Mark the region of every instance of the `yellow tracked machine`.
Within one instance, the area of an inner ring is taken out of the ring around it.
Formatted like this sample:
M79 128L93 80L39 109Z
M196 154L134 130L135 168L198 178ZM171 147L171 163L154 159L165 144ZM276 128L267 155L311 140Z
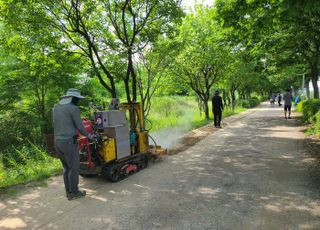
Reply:
M116 182L138 171L147 167L150 160L161 159L162 156L167 153L167 149L163 149L154 142L154 145L149 145L149 138L153 141L145 127L145 121L142 108L141 103L127 103L121 104L116 100L112 99L111 106L108 111L95 111L92 120L84 119L83 122L84 126L89 133L93 134L97 137L95 141L90 141L82 135L78 135L79 150L80 156L80 175L85 176L101 175L111 181Z

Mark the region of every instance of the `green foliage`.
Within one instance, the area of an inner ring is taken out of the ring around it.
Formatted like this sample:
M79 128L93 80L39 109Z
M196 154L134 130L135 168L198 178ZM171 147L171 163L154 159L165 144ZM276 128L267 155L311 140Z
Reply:
M243 107L241 108L245 108L247 109L252 108L260 104L261 101L257 98L250 98L252 99L248 99L244 100L244 99L238 101L238 106Z
M61 165L60 161L51 157L46 153L44 149L30 142L25 144L19 148L14 148L0 154L0 188L31 181L41 179L52 176L54 174L61 172Z
M311 99L309 100L303 101L301 107L302 107L301 110L303 114L303 121L311 123L315 123L316 122L316 118L315 115L319 112L320 108L320 99Z
M222 115L223 117L223 118L233 115L243 112L247 109L239 106L235 108L234 111L230 110L224 110Z
M197 102L194 97L165 96L163 97L154 97L152 101L152 107L148 118L150 122L147 122L147 128L152 130L153 132L160 129L169 127L178 126L183 126L188 124L190 128L193 121L196 122L199 118L198 114L199 114L197 106Z
M315 119L314 132L319 135L320 133L320 111L318 111L315 116Z
M16 111L8 111L0 115L0 129L4 131L1 133L0 138L1 151L4 151L8 149L12 148L12 146L17 146L22 145L26 142L27 138L35 140L35 139L39 139L39 133L40 135L39 129L37 129L38 125L38 121L34 117L33 115L25 111L20 111L14 110Z
M303 72L303 66L299 65L296 65L292 63L284 63L285 67L284 65L281 69L281 72L279 68L276 68L273 72L269 77L270 81L275 85L277 86L277 90L273 90L275 91L280 90L278 91L283 91L287 89L292 87L296 89L300 87L301 86L302 78L302 74L298 74Z
M107 1L103 0L91 1L77 1L72 4L66 0L62 0L57 2L36 0L38 1L27 1L42 17L46 21L50 22L47 27L54 25L54 31L63 37L68 50L73 52L75 51L80 53L87 59L87 63L91 65L92 76L98 77L101 84L113 97L119 96L114 83L123 82L126 88L126 97L129 101L136 100L138 83L136 76L136 62L133 56L137 56L150 48L151 50L156 41L165 37L172 37L176 28L176 24L180 22L183 15L183 11L179 6L179 1L175 0L159 1L148 0L138 1Z
M307 133L310 134L320 134L320 99L309 99L311 100L307 100L299 102L296 109L297 111L302 112L303 116L302 117L303 122L306 122L312 125L307 129Z
M2 158L0 158L0 181L4 181L5 179L6 171L3 164Z
M52 28L44 19L34 7L33 4L24 4L16 0L16 3L8 2L0 7L0 11L6 13L1 15L1 21L2 29L0 33L0 95L4 99L0 101L0 109L7 119L9 113L12 117L5 120L14 120L17 125L32 121L24 128L39 129L38 137L45 133L50 132L50 122L51 108L65 89L75 85L77 80L75 75L84 70L81 55L68 52L58 33L54 33ZM23 118L20 116L21 112L28 115ZM10 7L10 4L15 4L15 7Z
M266 74L278 90L282 88L295 87L299 87L301 81L296 78L301 77L301 73L306 72L313 78L315 97L318 98L318 88L316 84L318 77L319 54L320 41L319 37L320 25L319 15L320 5L319 1L309 1L293 0L274 1L252 0L248 1L234 0L216 0L215 3L219 17L220 22L227 28L233 30L228 39L236 46L240 47L250 52L250 56L257 60L255 67L260 69L263 74ZM295 70L298 66L299 71ZM260 68L258 64L260 61Z
M297 112L302 112L303 105L303 101L301 101L297 104L296 109Z
M231 54L231 48L224 42L223 37L224 33L220 25L215 19L215 10L212 8L198 6L195 12L188 14L179 29L179 35L176 39L177 43L177 52L175 60L170 67L171 71L174 73L174 77L188 86L198 96L200 104L203 105L205 114L208 120L209 116L208 104L212 87L217 84L218 80L224 76L224 72L229 62L229 57Z
M204 115L204 114L199 112L198 104L196 97L192 96L167 96L165 97L154 97L152 103L152 107L151 112L149 116L149 122L147 122L147 129L149 129L153 132L165 128L177 126L182 127L186 131L203 126L211 122L211 120L207 120ZM245 109L239 105L236 107L235 111L225 109L223 112L223 117L231 116L231 115L245 111ZM260 103L258 99L252 99L251 101ZM210 116L212 119L212 115L210 112ZM208 109L211 111L211 108Z

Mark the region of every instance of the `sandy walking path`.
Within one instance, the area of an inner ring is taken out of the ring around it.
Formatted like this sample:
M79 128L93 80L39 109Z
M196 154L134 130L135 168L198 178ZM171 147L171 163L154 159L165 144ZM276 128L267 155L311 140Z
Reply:
M209 135L195 145L178 154L167 157L164 161L157 163L119 183L110 183L101 178L82 178L81 183L88 193L87 197L69 202L65 197L61 176L50 178L47 187L33 187L21 192L13 198L1 199L0 204L0 229L115 229L267 229L320 229L320 198L319 187L310 175L304 142L304 135L296 120L284 120L282 108L272 107L266 103L256 108L234 117L226 119L224 128Z

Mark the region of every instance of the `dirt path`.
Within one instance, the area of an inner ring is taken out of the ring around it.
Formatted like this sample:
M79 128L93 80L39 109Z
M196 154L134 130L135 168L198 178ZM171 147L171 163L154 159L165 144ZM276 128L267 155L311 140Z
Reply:
M49 179L47 187L30 188L14 197L0 201L0 229L157 229L303 229L320 229L320 200L319 185L313 179L310 160L305 154L304 135L295 119L287 120L283 118L282 109L264 104L258 108L225 120L226 128L210 134L193 146L178 154L172 155L160 162L119 183L109 183L100 178L85 178L80 181L89 194L86 198L68 202L64 196L61 176Z

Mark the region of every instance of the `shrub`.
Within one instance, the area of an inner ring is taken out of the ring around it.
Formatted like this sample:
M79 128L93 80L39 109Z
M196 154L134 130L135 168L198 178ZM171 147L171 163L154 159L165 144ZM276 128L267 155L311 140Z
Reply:
M34 139L39 139L40 134L39 131L39 126L37 123L38 119L35 119L31 114L26 112L13 111L9 111L0 115L0 128L2 131L0 137L1 152L7 149L11 150L11 146L20 146L25 143L27 138L30 139L30 138Z
M5 171L2 160L2 158L0 158L0 182L3 181L4 181L5 175L6 174Z
M296 109L296 111L301 112L302 112L303 102L301 101L297 104Z
M315 122L314 131L316 134L320 134L320 111L318 111L315 116Z
M238 105L243 108L250 108L250 104L248 100L239 100Z
M252 108L260 104L260 100L257 98L252 98L248 100L250 105L250 108Z
M301 110L303 114L303 121L313 123L316 121L316 117L315 116L320 109L320 99L311 99L302 102L302 108Z
M260 104L260 100L257 98L253 98L245 100L240 100L238 101L238 105L243 108L252 108Z

